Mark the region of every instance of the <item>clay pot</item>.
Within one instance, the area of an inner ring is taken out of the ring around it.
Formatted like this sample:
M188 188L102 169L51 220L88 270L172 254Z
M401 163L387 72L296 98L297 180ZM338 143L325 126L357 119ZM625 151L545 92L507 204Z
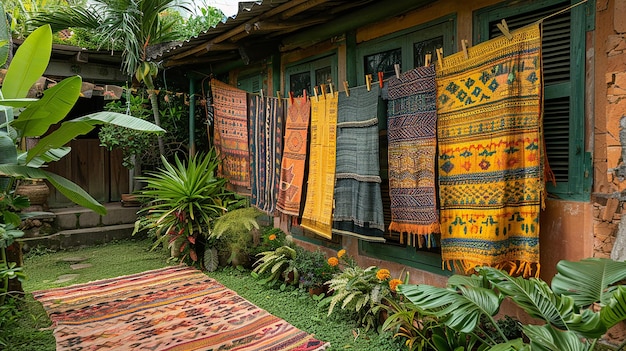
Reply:
M46 206L47 200L50 193L50 190L48 186L44 181L39 179L28 181L21 181L16 188L15 193L16 194L28 197L30 202L30 207L24 210L27 211L42 211Z

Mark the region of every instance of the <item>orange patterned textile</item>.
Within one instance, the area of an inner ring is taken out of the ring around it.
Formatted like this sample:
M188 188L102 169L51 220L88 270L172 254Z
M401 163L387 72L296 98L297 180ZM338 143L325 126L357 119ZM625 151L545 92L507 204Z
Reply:
M277 210L284 214L294 216L300 216L300 211L301 199L307 152L307 138L311 109L310 101L305 97L293 98L293 103L289 100L287 116L285 127L283 155L282 157L280 182L277 205Z
M250 194L250 167L248 135L247 98L246 92L212 78L211 83L211 89L213 97L214 115L214 143L219 157L222 161L218 170L218 175L229 180L230 189L241 193Z
M311 98L311 135L308 182L306 194L306 199L301 226L323 237L332 238L332 217L336 162L336 135L338 92L318 97Z
M263 351L267 350L318 351L325 350L329 345L300 330L283 320L254 305L202 272L190 267L176 266L120 277L65 287L33 292L33 296L42 303L53 323L57 351L84 350L155 350L166 351L220 350Z
M465 271L471 271L475 266L487 265L525 276L539 275L539 214L544 191L543 170L543 146L541 134L542 81L541 74L541 40L539 24L512 31L513 38L500 37L477 45L468 49L469 59L462 52L446 57L437 73L440 217L442 257L444 262L460 264Z

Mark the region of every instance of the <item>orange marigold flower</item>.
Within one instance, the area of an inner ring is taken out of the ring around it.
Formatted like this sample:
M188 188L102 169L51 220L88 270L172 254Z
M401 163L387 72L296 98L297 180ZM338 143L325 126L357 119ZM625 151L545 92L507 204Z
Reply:
M337 252L337 257L340 258L346 254L346 250L344 249L342 249Z
M391 277L390 272L389 270L385 269L381 269L377 271L376 276L380 281L385 280Z
M328 264L333 267L338 265L339 263L339 261L337 257L330 257L328 260Z
M276 235L274 234L272 234L268 236L268 240L273 241L276 239Z
M403 284L403 281L399 279L391 279L389 282L389 286L391 291L396 292L396 289L398 285Z

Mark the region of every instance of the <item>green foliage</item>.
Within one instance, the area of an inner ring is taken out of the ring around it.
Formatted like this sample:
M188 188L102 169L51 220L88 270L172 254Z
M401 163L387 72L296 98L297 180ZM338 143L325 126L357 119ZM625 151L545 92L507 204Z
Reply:
M90 132L97 124L115 124L130 128L156 132L163 130L151 123L122 114L110 112L99 112L64 122L52 132L48 133L50 129L63 119L71 109L80 94L81 78L77 76L66 78L54 87L47 90L41 100L25 98L29 89L43 73L47 66L50 58L52 36L50 26L43 26L34 31L23 43L17 51L7 71L0 94L0 108L8 120L10 129L14 130L15 134L5 130L0 130L0 178L11 180L6 186L10 187L12 180L24 178L34 178L45 179L70 200L80 205L91 209L100 214L104 214L106 209L79 186L62 177L40 169L45 163L58 160L71 150L63 146L76 137ZM19 147L19 138L30 136L40 136L45 134L37 145L26 152ZM13 119L15 107L23 107L17 118Z
M445 289L424 285L400 285L398 289L407 298L426 316L436 318L442 325L455 331L457 336L464 338L468 336L480 341L484 347L493 347L497 350L515 349L550 350L592 350L598 338L614 325L626 319L626 286L620 284L626 277L626 262L618 262L606 259L589 258L577 262L561 261L557 266L557 273L552 282L552 288L538 278L513 277L503 271L487 267L478 268L478 275L469 277L451 276ZM532 317L545 321L545 326L525 325L521 329L531 343L525 344L517 334L505 333L503 328L506 324L497 322L492 318L498 313L501 302L507 297ZM441 336L436 340L448 339Z
M114 125L104 125L100 130L98 134L100 145L106 147L108 150L121 149L123 158L122 164L126 167L130 169L134 168L136 162L156 164L156 161L147 158L152 153L148 152L153 149L157 139L155 134L126 128ZM141 95L134 95L129 93L125 95L125 99L110 102L105 105L105 110L120 113L126 113L139 119L146 120L152 115L149 106L149 101Z
M227 212L215 220L208 236L208 243L207 247L213 244L228 256L227 263L236 265L248 263L250 250L254 246L253 239L253 231L258 230L260 227L257 221L257 217L262 214L258 209L251 207L242 207ZM243 206L248 202L242 198L236 207Z
M307 289L313 287L320 287L322 286L333 277L333 274L338 273L339 269L328 264L325 254L321 250L311 251L307 250L297 245L296 249L297 253L295 265L300 274L299 287Z
M344 268L340 273L335 274L331 280L327 282L329 290L333 291L333 295L324 300L329 301L328 316L332 314L336 306L340 306L342 309L351 310L357 313L358 322L367 329L376 328L379 322L380 305L383 299L391 293L388 285L385 279L381 280L377 276L379 269L375 266L371 266L364 269L356 265Z
M181 36L185 39L195 37L204 32L217 25L224 17L223 13L218 9L209 6L209 7L200 8L200 14L191 15L181 28Z
M256 255L259 257L254 264L253 272L263 279L260 281L264 284L272 285L281 280L293 285L297 284L299 280L299 271L295 265L295 261L297 256L296 250L286 245L280 247L275 250L263 252Z
M245 202L235 194L227 190L225 186L227 181L216 176L216 172L219 161L213 149L209 153L192 156L185 163L176 156L173 164L163 158L163 168L152 172L148 172L147 176L139 178L147 184L137 195L147 205L139 212L144 215L137 220L134 231L148 230L155 235L156 240L154 248L162 245L174 250L171 256L182 262L194 265L199 265L198 255L199 239L208 238L214 221L229 211L242 207Z

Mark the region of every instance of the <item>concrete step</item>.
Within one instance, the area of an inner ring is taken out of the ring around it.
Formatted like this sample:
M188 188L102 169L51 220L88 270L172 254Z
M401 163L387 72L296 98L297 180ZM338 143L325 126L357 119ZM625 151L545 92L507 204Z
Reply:
M134 227L134 223L129 224L122 224L76 229L64 230L51 234L42 236L18 239L24 252L28 252L29 250L38 246L42 246L54 250L61 250L69 248L86 247L106 243L111 241L131 238ZM134 237L139 238L145 238L146 233L139 233Z
M137 212L141 207L123 207L121 203L108 203L104 205L107 210L107 214L102 216L88 209L80 207L73 207L57 209L50 209L50 211L56 215L55 226L59 230L77 229L124 224L129 224L134 223L137 217Z

